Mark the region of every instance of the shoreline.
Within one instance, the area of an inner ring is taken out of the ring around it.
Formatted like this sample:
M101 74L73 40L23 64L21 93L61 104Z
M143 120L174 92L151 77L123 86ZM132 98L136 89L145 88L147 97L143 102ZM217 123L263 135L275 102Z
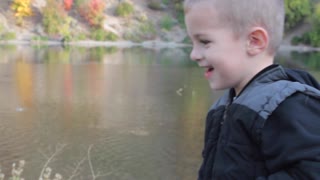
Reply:
M168 42L155 40L153 41L146 41L139 43L134 42L130 41L96 41L92 40L76 41L66 42L55 40L42 41L20 40L5 40L7 41L0 40L0 45L15 45L20 46L18 45L26 46L24 45L37 46L68 46L89 47L112 47L127 48L140 46L141 47L154 49L171 48L180 48L191 47L191 44L178 43L174 42Z
M168 42L156 40L152 41L146 41L139 43L134 42L130 41L96 41L92 40L76 41L66 42L55 40L42 41L20 40L6 40L8 41L1 40L0 45L17 45L17 46L21 45L23 46L27 45L34 46L64 46L69 45L67 46L89 47L115 47L124 48L139 47L155 49L172 48L183 48L192 47L192 45L190 44L181 43L173 42ZM295 46L291 45L283 44L280 46L278 51L286 52L291 51L304 52L308 52L319 51L320 53L320 48L313 47L304 45L299 45Z
M305 52L313 52L315 51L320 52L320 48L313 47L304 45L292 46L294 45L286 45L284 44L280 46L278 51L290 51Z

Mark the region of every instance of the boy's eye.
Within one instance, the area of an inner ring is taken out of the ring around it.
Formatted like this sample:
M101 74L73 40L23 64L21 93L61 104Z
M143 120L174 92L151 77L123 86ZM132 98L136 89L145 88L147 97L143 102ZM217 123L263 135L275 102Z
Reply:
M208 40L199 40L200 42L201 43L205 45L210 43L210 41Z

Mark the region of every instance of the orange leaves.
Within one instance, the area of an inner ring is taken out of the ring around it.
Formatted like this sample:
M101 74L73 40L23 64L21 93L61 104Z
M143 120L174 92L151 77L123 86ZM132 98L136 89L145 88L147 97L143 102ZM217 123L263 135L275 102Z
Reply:
M106 5L104 1L102 0L90 0L90 1L82 5L79 9L80 13L85 20L92 26L97 27L101 26L101 24L104 18L104 10Z
M71 8L73 4L73 0L63 0L64 5L64 9L67 11L69 11Z

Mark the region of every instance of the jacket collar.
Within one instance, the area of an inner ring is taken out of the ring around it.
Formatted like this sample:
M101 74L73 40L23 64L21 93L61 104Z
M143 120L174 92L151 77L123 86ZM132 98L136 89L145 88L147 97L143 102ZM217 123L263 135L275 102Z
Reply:
M265 68L255 75L246 85L242 90L237 97L235 95L235 90L232 88L229 92L229 97L232 99L234 99L240 96L241 96L242 93L251 86L254 86L258 84L268 83L280 80L284 80L289 78L288 77L284 69L281 65L275 64L273 64Z

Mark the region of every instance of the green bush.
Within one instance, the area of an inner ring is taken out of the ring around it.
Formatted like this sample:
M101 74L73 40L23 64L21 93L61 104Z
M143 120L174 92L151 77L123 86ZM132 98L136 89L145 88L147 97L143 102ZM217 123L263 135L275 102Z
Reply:
M320 47L320 3L318 2L314 5L313 12L311 18L312 27L311 31L308 32L303 34L301 37L294 37L292 40L292 44L297 44L301 43L315 47ZM299 14L300 13L295 13L295 16L298 16ZM311 2L314 3L316 2Z
M116 11L116 15L121 17L125 17L130 15L134 12L134 8L132 4L128 2L124 1L125 2L122 2L117 6Z
M76 8L77 7L78 8L86 2L86 0L74 0L74 4Z
M135 31L131 31L129 32L125 32L123 36L124 39L127 40L134 42L137 42L138 43L143 41L144 40L139 32Z
M320 30L315 28L312 31L305 33L300 37L294 37L292 40L292 44L297 43L302 43L308 45L310 45L314 47L320 47Z
M189 37L185 37L182 42L182 43L187 44L192 44L191 39Z
M70 22L71 20L63 8L57 1L53 0L49 0L47 1L47 5L43 10L43 17L42 21L45 31L50 35L57 35L68 36L70 33Z
M148 19L147 15L145 13L141 12L136 14L136 19L140 22L146 22Z
M12 40L16 39L16 33L14 32L5 32L7 33L3 33L1 36L1 40Z
M134 42L141 42L144 40L150 40L155 38L157 33L155 27L151 21L147 21L140 23L136 28L129 32L126 32L124 35L124 39L133 41Z
M174 5L175 4L178 3L182 4L184 0L173 0Z
M169 31L171 30L174 24L173 20L170 16L167 15L163 16L163 17L160 22L161 28L166 30Z
M85 40L87 39L87 35L83 33L81 33L77 34L74 38L74 40L78 41Z
M185 26L184 21L184 14L183 3L181 2L177 2L176 1L175 6L176 17L180 25Z
M148 7L153 10L163 10L164 8L163 4L157 0L153 0L148 3Z
M297 45L301 43L302 42L302 38L300 37L295 36L295 37L292 38L291 43L293 45Z
M156 32L156 31L155 27L151 21L147 21L145 22L140 24L138 29L139 29L140 32L144 34L155 34Z
M285 0L285 6L286 18L285 27L287 30L292 28L296 26L301 22L307 17L311 15L311 5L309 0Z
M32 38L33 43L34 42L47 41L48 41L48 37L38 36L36 36Z
M162 0L162 1L165 5L169 5L169 0Z
M305 44L310 44L311 43L310 40L309 36L309 32L305 33L304 33L301 38L301 42Z
M105 36L105 34L104 30L100 29L92 31L90 36L92 37L90 38L98 41L103 41Z
M125 32L123 36L124 39L127 40L134 42L142 42L142 38L138 35L136 34L139 34L134 31L131 32Z
M155 27L151 21L147 21L143 23L138 26L138 28L139 36L144 40L148 40L152 39L156 36L157 32L155 28Z
M74 40L74 37L70 34L66 35L63 37L63 42L70 42Z
M118 36L115 34L111 32L107 32L106 36L106 40L113 41L114 41L118 40Z
M320 31L318 30L314 30L312 31L307 33L309 38L310 44L311 46L316 47L320 47Z
M314 26L320 26L320 3L317 3L315 6L314 12L312 18L312 22Z
M108 32L103 29L99 28L101 29L95 29L91 34L91 38L98 41L114 41L118 40L118 36L115 34L111 32Z
M3 31L4 33L5 28L4 25L0 24L0 35Z

